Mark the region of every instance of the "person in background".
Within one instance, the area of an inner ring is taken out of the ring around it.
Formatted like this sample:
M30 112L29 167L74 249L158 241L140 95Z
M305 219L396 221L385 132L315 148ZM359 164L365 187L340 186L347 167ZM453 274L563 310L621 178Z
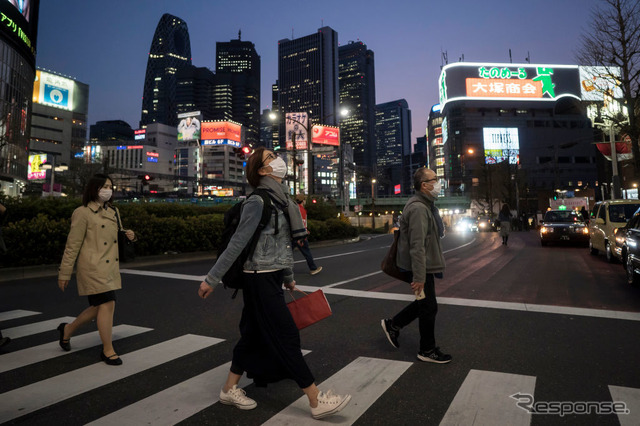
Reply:
M435 277L441 278L445 267L445 262L440 239L444 236L444 224L434 203L442 187L433 170L424 167L417 170L413 177L415 192L404 207L401 219L396 262L400 269L411 272L411 288L417 298L392 318L381 320L381 326L392 347L399 348L399 340L400 330L418 317L420 337L419 350L417 357L420 361L442 364L449 363L452 359L451 355L442 353L435 343L435 320L438 308L435 290Z
M589 213L586 209L585 206L582 206L580 213L582 217L584 222L587 223L589 222Z
M289 189L282 182L287 172L286 163L271 150L260 147L248 158L246 169L247 180L253 188L267 190L272 200L272 218L259 235L255 251L244 264L242 293L244 305L240 322L240 339L235 347L228 377L219 394L220 403L232 405L242 410L256 409L256 401L246 396L246 392L237 386L244 372L259 387L285 379L293 379L308 398L312 418L319 419L334 414L342 410L352 400L350 395L334 395L331 391L320 392L301 352L300 333L285 302L283 286L292 291L296 284L293 275L293 250L291 242L307 236L299 210L289 197ZM225 249L200 285L198 295L204 299L208 297L250 241L258 227L262 214L264 203L260 196L250 196L243 204L238 228Z
M77 287L80 296L87 296L90 307L86 308L72 323L60 323L57 329L59 333L59 344L64 351L71 351L70 339L79 327L95 319L102 344L101 358L107 365L121 365L122 361L113 348L112 339L112 328L116 297L116 291L121 288L118 253L118 226L119 210L112 205L113 186L112 181L107 175L97 174L92 177L86 187L83 196L83 205L72 212L71 225L58 275L58 285L62 292L66 290L77 260ZM133 241L135 237L134 231L126 230L127 238Z
M297 247L305 258L311 274L312 275L318 274L324 268L315 266L316 265L309 247L308 238L305 238L294 242L293 248ZM307 226L307 211L305 207L305 203L306 197L302 194L298 194L296 197L296 202L298 206L302 219L307 234L309 234Z
M504 203L499 213L498 219L500 224L500 235L503 241L502 244L507 246L509 236L511 229L511 219L512 215L509 206Z
M6 217L6 214L7 210L5 206L1 204L0 205L0 254L4 254L7 252L7 248L2 235L2 225Z

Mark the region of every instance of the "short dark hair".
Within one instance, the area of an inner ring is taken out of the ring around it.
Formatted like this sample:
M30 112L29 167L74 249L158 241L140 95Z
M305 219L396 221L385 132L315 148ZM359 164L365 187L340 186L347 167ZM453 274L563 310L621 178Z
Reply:
M263 167L263 154L266 149L265 147L257 147L247 161L246 170L247 181L253 188L257 188L259 185L262 177L259 173L259 169Z
M83 205L87 206L89 202L98 200L98 195L100 190L104 185L107 179L113 183L113 181L108 175L104 174L97 174L92 176L89 181L85 188L83 195ZM113 194L111 198L108 202L111 203L113 199Z
M431 170L426 167L422 167L418 169L417 169L413 176L413 180L414 188L416 191L420 191L422 182L426 181L427 175L427 171Z

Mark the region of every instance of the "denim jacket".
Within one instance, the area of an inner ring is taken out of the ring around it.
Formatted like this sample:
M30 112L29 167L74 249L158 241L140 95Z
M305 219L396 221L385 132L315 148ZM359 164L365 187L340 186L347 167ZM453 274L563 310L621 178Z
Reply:
M284 270L284 282L289 283L293 281L293 255L289 224L283 212L272 203L272 214L270 220L260 234L254 253L247 260L244 265L244 270L256 271L267 270ZM219 283L222 277L228 270L250 240L258 226L261 218L264 202L260 196L251 196L243 203L239 224L226 249L217 260L205 278L206 282L213 287ZM278 232L275 231L276 215L278 215Z

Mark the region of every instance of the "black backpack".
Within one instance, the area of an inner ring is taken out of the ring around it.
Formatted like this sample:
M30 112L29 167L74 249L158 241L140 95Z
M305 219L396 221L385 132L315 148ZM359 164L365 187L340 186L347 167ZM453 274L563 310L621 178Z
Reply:
M270 220L272 208L272 203L267 191L263 189L256 189L247 199L254 195L262 197L264 204L261 219L257 228L250 241L222 278L222 282L225 288L231 288L237 290L233 293L232 298L236 297L238 290L243 288L243 281L242 276L244 263L253 253L257 244L260 234ZM224 230L221 236L221 242L217 251L218 259L227 247L232 237L236 231L240 220L243 202L238 202L224 214Z

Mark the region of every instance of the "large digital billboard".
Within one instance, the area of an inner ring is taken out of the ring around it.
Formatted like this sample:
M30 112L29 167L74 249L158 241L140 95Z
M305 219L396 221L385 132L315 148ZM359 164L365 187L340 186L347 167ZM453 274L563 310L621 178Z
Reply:
M519 164L519 147L518 128L483 128L483 134L484 154L486 164L495 164L509 160L509 164Z
M8 39L26 58L32 67L35 65L35 60L38 16L39 0L0 0L0 26L3 33Z
M240 147L242 144L241 135L242 137L242 129L240 124L238 124L226 121L219 121L215 122L201 122L201 145L230 145L236 147Z
M76 84L74 80L46 72L42 70L36 70L36 78L33 91L33 102L66 110L73 110L74 106L73 101Z
M338 127L321 125L314 125L312 128L312 143L317 144L335 146L340 146L340 133Z
M41 168L41 165L47 161L47 154L34 154L28 156L28 180L46 179L46 170Z
M619 67L587 66L580 66L580 74L581 94L582 100L593 101L604 101L608 98L621 99L623 96L622 90L620 86L621 82L621 71Z
M195 112L190 112L178 114L179 123L177 129L177 141L192 141L199 140L201 135L201 120L202 120L200 111L193 111Z
M489 100L548 101L554 101L567 96L580 100L581 96L579 67L572 65L546 65L487 63L462 63L448 64L442 69L439 79L439 89L440 103L443 109L448 102L459 100Z

